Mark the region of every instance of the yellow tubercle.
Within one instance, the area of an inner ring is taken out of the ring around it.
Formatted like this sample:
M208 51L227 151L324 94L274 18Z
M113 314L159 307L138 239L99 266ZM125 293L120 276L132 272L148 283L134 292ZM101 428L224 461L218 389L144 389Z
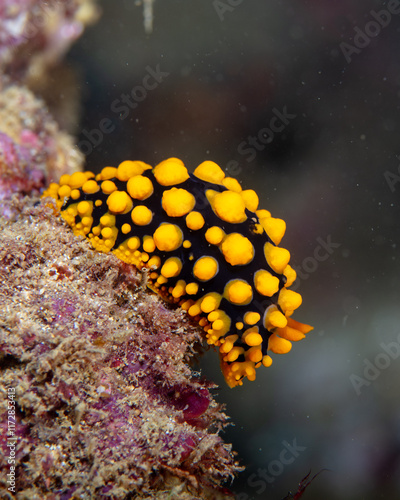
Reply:
M153 169L153 173L158 183L163 186L172 186L177 184L181 184L189 178L188 172L183 162L176 158L170 158L161 162Z
M254 248L252 244L248 238L239 233L231 233L224 238L220 247L220 248L225 259L228 263L234 266L239 265L243 265L247 264L253 260L254 256Z
M283 248L275 246L268 242L264 246L264 254L268 264L276 273L282 274L288 263L290 259L290 255L289 251Z
M217 184L221 183L225 177L225 174L221 168L215 162L209 161L204 161L195 169L194 174L196 177L204 181Z
M162 198L162 207L165 211L169 217L181 217L187 214L192 211L196 203L195 197L185 189L173 187L169 190L164 191Z
M281 219L268 217L260 219L260 223L268 235L275 245L279 245L285 233L286 229L286 223Z
M152 182L149 178L142 175L137 175L128 179L127 186L127 190L129 194L133 199L142 200L146 200L152 195L154 191L154 187Z
M218 272L218 263L216 259L209 256L205 256L198 259L195 263L193 267L193 275L197 278L202 281L207 281L215 277Z
M162 251L171 251L175 250L181 246L183 239L183 234L181 229L176 225L167 223L163 223L156 230L153 235L154 241L157 248Z

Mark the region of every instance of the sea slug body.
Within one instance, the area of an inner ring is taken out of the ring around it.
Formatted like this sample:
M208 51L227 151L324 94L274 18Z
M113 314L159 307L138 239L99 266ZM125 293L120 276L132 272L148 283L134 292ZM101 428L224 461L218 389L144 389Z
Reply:
M301 340L313 328L291 319L292 312L299 307L302 301L301 295L288 289L297 277L289 263L290 253L279 245L286 229L285 221L271 217L270 212L258 208L258 195L252 190L243 190L237 180L226 176L216 163L209 161L202 162L191 175L181 160L171 157L154 167L139 161L124 161L117 167L105 167L97 176L91 172L79 172L61 177L59 183L52 183L42 196L54 197L62 217L76 234L88 237L94 249L103 252L112 252L122 260L148 272L148 285L165 299L182 307L204 330L208 344L218 347L222 371L229 386L242 385L242 379L255 380L257 367L271 365L272 359L268 353L287 353L291 348L291 342Z

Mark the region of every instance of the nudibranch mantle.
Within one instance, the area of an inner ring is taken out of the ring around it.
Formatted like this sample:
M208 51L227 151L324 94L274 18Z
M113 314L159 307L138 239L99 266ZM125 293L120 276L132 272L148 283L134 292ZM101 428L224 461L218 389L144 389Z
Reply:
M123 261L148 272L148 286L166 300L179 305L204 328L207 342L219 349L221 368L227 383L231 388L242 384L243 377L255 381L257 367L271 365L272 359L268 353L287 353L292 347L291 342L303 339L312 327L291 319L292 312L302 303L301 295L288 289L296 278L296 273L289 264L290 253L279 245L286 229L285 221L271 217L270 212L258 208L258 195L252 190L244 190L236 179L226 176L222 169L212 161L202 162L191 175L181 160L171 157L154 167L140 161L124 161L117 167L106 167L97 175L91 172L79 172L61 177L59 183L52 183L42 196L53 196L62 217L76 234L88 237L94 249L103 252L112 252Z

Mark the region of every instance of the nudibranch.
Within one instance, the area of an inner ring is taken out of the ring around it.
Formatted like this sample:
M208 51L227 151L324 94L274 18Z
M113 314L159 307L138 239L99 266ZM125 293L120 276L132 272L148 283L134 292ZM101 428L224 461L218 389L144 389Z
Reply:
M60 177L59 183L52 183L43 195L53 197L61 216L76 234L88 237L94 249L103 252L112 252L120 259L148 272L148 286L168 301L179 305L204 328L207 343L218 347L222 371L229 387L241 385L244 377L255 381L257 368L263 365L267 367L273 362L268 352L280 354L289 352L293 341L302 340L312 327L294 320L290 317L302 302L301 294L288 289L296 278L296 271L289 265L290 253L279 245L286 229L284 220L272 217L269 211L258 208L259 200L254 190L244 190L235 178L227 177L221 168L212 161L204 161L190 174L181 159L170 158L153 167L141 161L124 161L117 167L106 166L97 176L91 172L78 172Z

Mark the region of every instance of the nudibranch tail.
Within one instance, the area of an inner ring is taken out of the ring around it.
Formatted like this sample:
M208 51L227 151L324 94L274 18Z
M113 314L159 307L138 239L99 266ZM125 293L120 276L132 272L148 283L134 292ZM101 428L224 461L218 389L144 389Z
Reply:
M221 368L227 383L231 388L242 384L243 377L255 381L257 367L271 365L272 359L268 353L286 354L292 347L292 343L305 337L312 327L293 320L290 316L302 303L301 295L289 288L296 278L296 272L289 264L290 256L289 251L279 246L286 229L285 221L271 216L270 212L258 208L258 195L252 190L243 190L237 180L226 176L222 169L212 161L202 162L191 175L181 160L171 157L154 167L139 161L124 161L117 168L108 166L96 175L91 172L79 172L61 177L59 183L52 183L42 196L52 196L62 217L77 235L82 235L89 239L94 249L103 252L112 252L124 262L148 271L149 286L165 299L182 307L204 329L207 342L219 349Z

